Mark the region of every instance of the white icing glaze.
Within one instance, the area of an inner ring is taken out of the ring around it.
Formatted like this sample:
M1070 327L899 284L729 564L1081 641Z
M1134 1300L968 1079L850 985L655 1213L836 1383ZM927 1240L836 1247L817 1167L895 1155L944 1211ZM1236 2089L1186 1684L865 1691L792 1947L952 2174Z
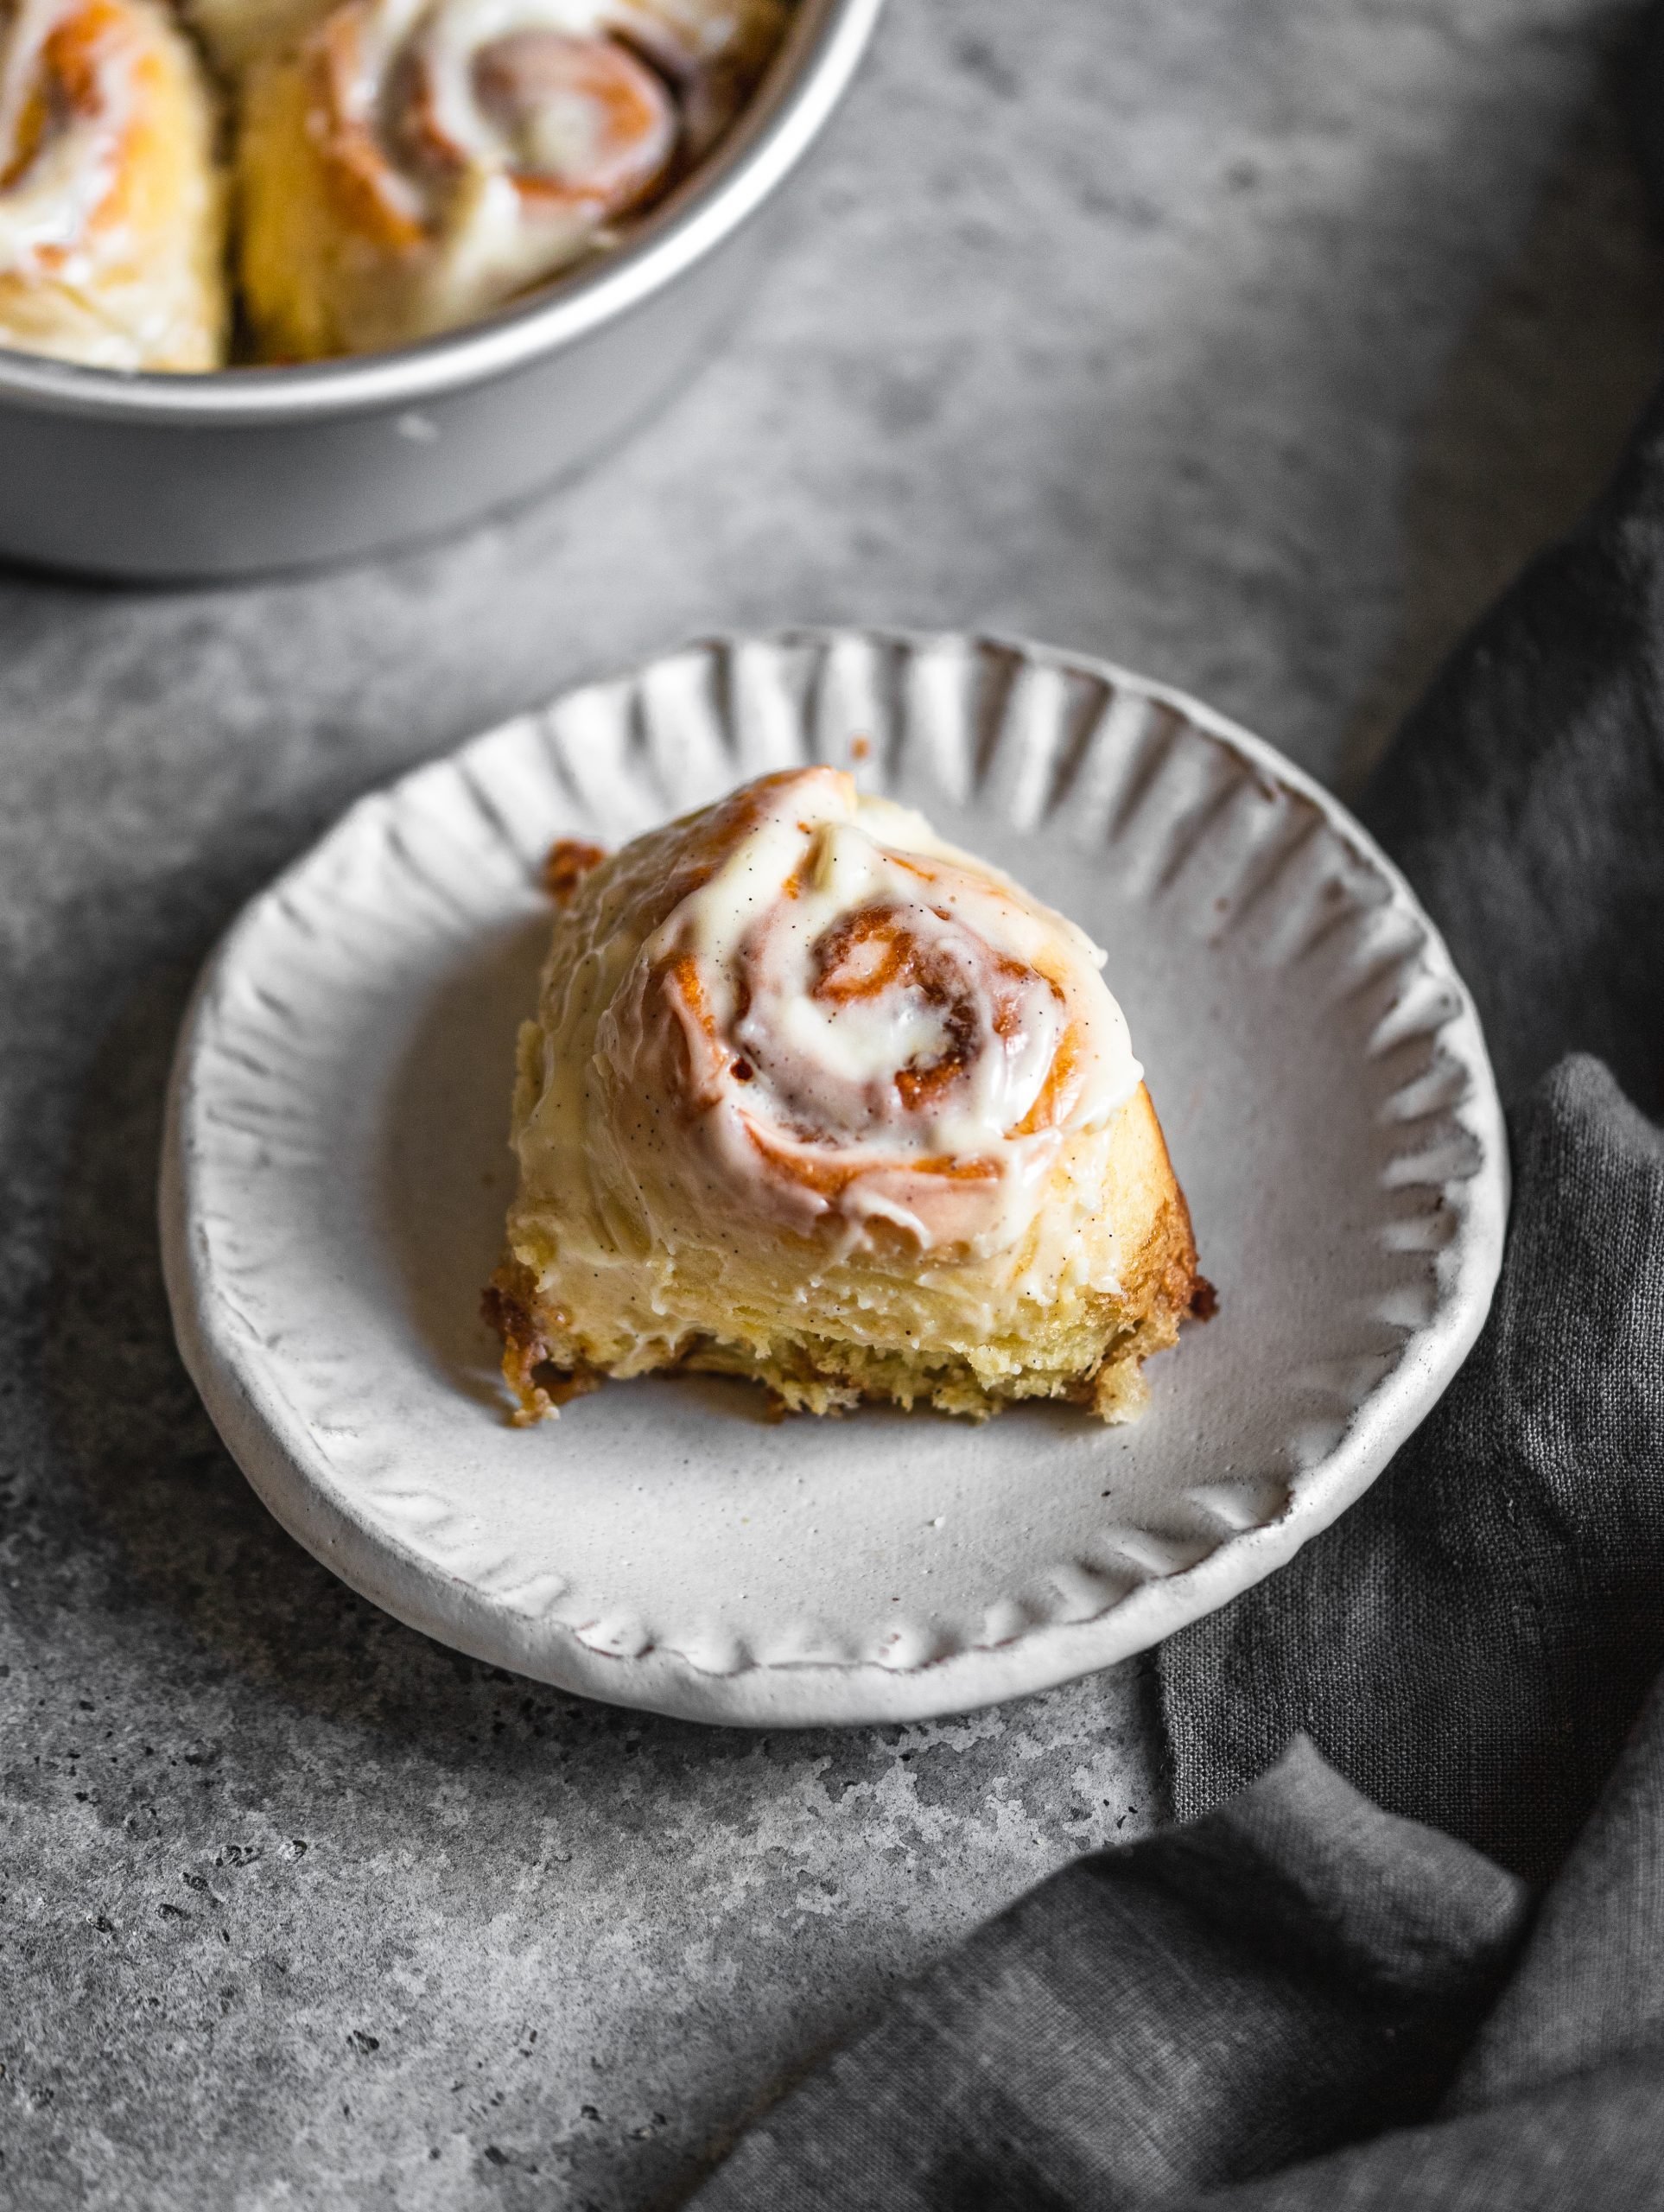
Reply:
M474 161L505 169L513 163L518 149L478 98L475 65L482 51L518 32L545 31L572 37L592 36L601 25L603 10L597 0L449 0L432 11L422 32L422 52L429 73L435 115L444 134ZM539 124L549 137L541 167L552 175L580 174L594 156L598 131L595 117L584 103L568 94L554 103L555 114L546 103Z
M0 191L0 269L31 274L49 264L57 279L68 284L86 283L93 273L86 242L100 208L113 188L119 153L133 103L130 41L105 35L93 55L94 101L91 111L52 118L37 150L15 181ZM22 0L11 20L0 78L0 172L9 165L44 64L44 48L73 5L73 0ZM105 250L125 245L122 238L105 238Z
M1077 929L996 871L944 844L919 815L859 794L847 775L812 769L757 786L757 815L701 887L675 906L640 951L634 977L600 1027L600 1052L626 1094L650 1095L664 1083L664 1008L670 1008L694 1088L697 1128L734 1188L798 1229L835 1215L848 1243L880 1219L903 1229L924 1249L950 1244L995 1250L1016 1236L1065 1138L1105 1127L1142 1081L1121 1010L1098 973L1106 957Z

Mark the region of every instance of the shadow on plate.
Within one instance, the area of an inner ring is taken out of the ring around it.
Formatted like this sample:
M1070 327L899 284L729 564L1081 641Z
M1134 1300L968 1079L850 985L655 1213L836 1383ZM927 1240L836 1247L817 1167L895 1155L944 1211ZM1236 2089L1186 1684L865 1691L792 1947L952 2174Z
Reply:
M514 1189L515 1163L507 1141L518 1029L536 1005L539 968L549 940L549 914L540 912L520 917L477 946L431 997L390 1094L376 1206L413 1325L437 1365L466 1394L504 1419L510 1402L498 1371L498 1341L480 1315L480 1298L502 1249L505 1212Z

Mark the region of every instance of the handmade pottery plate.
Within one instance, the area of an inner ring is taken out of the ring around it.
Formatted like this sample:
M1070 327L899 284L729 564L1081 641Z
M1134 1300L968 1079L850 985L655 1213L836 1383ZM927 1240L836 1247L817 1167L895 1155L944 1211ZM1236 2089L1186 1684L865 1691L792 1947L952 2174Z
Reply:
M702 1719L755 1726L894 1721L960 1710L1046 1688L1144 1648L1270 1573L1360 1495L1442 1392L1483 1322L1500 1262L1508 1195L1503 1124L1477 1016L1440 940L1399 875L1340 806L1273 751L1183 696L1100 664L1009 642L856 632L728 639L691 646L513 722L363 802L243 914L207 968L179 1045L162 1173L162 1216L168 1287L182 1352L225 1442L276 1518L346 1580L410 1624L478 1656L594 1697ZM810 760L847 764L1069 913L1101 943L1164 1124L1220 1310L1149 1369L1154 1402L1142 1421L1108 1429L1071 1408L1020 1408L980 1428L924 1412L770 1422L759 1392L708 1378L609 1385L534 1430L513 1428L480 1306L511 1184L506 1122L516 1025L530 1010L549 920L538 864L557 836L617 843L757 772Z

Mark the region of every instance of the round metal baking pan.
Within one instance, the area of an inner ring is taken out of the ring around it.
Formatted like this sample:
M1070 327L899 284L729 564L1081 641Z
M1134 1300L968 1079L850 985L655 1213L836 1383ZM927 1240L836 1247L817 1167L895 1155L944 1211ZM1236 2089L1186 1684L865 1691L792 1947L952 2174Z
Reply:
M137 581L221 578L352 558L454 528L574 471L665 397L733 318L769 238L772 205L846 91L868 42L884 0L800 0L784 44L743 118L709 162L617 249L525 302L455 333L395 352L301 367L235 369L197 376L119 374L0 350L0 555L33 563Z

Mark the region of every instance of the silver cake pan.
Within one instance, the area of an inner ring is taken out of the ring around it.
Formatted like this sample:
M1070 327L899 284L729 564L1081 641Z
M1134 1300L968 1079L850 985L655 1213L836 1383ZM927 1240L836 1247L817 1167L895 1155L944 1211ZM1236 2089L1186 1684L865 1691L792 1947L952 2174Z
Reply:
M531 301L463 330L394 353L302 367L233 370L196 376L126 375L0 350L0 557L116 578L158 581L220 578L352 558L452 529L574 471L670 394L735 315L769 237L773 205L853 79L884 0L800 0L784 46L744 117L709 162L617 250Z

